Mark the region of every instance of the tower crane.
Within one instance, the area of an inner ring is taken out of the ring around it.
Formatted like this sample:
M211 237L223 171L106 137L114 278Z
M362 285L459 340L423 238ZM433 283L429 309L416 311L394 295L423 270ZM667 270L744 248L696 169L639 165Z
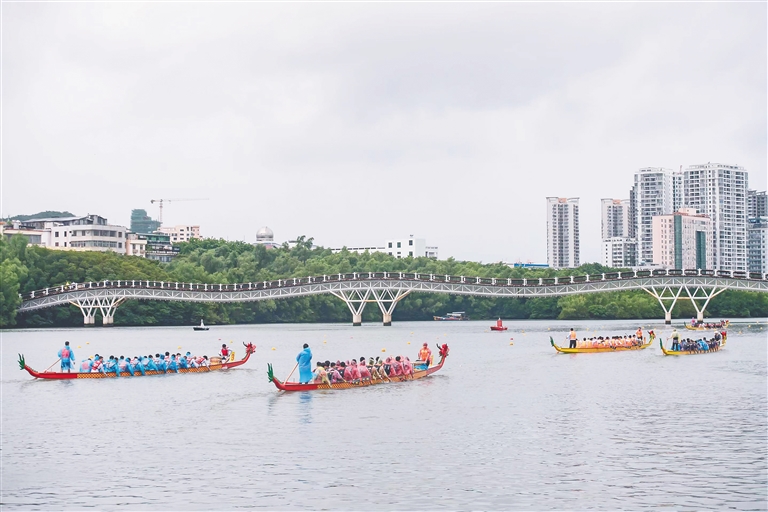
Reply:
M153 204L159 202L159 216L158 220L162 226L163 214L163 207L164 203L176 202L183 201L201 201L208 200L208 198L185 198L181 199L153 199L149 201Z

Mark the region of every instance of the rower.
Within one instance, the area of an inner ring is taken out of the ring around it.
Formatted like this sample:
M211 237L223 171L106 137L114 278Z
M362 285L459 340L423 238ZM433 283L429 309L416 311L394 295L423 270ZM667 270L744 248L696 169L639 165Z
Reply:
M226 345L227 344L222 344L222 348L220 354L222 359L222 363L226 363L229 358L230 350Z

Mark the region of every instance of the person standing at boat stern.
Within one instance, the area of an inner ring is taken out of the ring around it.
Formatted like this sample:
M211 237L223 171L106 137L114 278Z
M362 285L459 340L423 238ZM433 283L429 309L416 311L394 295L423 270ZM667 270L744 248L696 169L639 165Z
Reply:
M70 347L69 341L65 341L64 347L58 352L58 356L61 361L61 370L62 374L65 370L69 373L71 372L71 368L75 361L75 357L74 353Z
M672 339L672 346L671 350L674 351L679 351L680 349L679 333L677 331L674 327L669 338L667 340Z
M577 335L574 329L572 328L570 329L569 338L570 342L569 343L569 348L577 348Z
M300 384L312 382L313 376L311 365L312 354L308 344L303 344L303 349L296 357L300 374Z

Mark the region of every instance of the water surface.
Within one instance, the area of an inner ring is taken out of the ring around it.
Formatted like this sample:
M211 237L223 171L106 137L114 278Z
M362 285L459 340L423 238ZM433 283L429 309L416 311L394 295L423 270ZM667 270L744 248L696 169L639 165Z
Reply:
M509 322L507 333L490 333L491 322L466 322L395 322L393 326L303 325L215 326L208 332L193 332L191 328L91 328L6 331L2 333L2 505L9 509L164 509L187 510L253 508L276 509L515 509L520 510L583 509L767 509L768 382L765 320L732 324L726 349L711 355L664 358L657 345L641 352L559 355L549 345L550 334L562 344L567 330L574 325L581 336L635 332L635 322ZM423 341L450 344L450 357L441 372L421 381L353 390L280 394L266 379L266 364L271 361L279 378L287 376L303 343L309 343L317 360L403 354L414 358ZM24 353L28 364L41 371L54 361L64 339L72 342L78 361L94 353L130 356L167 350L211 354L225 341L243 355L243 341L256 343L257 351L245 366L228 372L103 380L39 381L18 370L17 353ZM644 324L668 333L663 324Z

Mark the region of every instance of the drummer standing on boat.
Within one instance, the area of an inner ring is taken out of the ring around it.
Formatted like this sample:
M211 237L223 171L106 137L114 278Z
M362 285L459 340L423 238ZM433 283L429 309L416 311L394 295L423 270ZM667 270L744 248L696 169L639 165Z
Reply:
M65 341L64 347L58 352L58 356L61 362L61 372L63 373L66 368L67 373L71 373L71 368L75 361L74 353L70 347L69 341Z
M300 384L312 382L313 376L311 365L312 354L308 344L303 344L303 350L297 355L296 360L297 361L300 374Z

